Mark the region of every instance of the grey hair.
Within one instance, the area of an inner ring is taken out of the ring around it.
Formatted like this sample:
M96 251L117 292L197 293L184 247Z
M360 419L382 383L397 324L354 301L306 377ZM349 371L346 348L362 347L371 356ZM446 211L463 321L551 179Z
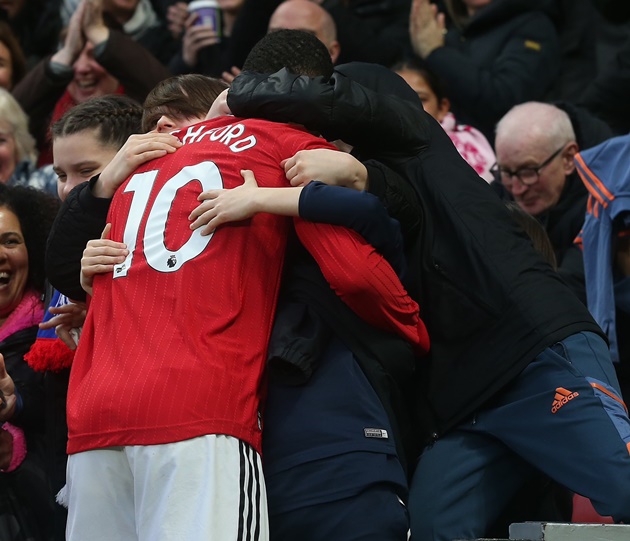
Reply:
M512 130L518 130L527 132L547 141L551 145L558 145L576 141L576 135L570 117L565 111L554 105L542 102L531 101L514 106L496 125L496 134L498 139L500 134L508 133Z
M28 126L28 117L14 97L5 88L0 88L0 121L6 123L15 142L18 162L27 159L34 163L37 161L37 154L36 145L34 137L30 134Z

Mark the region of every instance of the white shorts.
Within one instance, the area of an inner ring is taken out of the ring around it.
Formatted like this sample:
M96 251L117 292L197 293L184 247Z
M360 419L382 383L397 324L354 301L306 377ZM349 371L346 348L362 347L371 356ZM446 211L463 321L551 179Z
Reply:
M66 533L67 541L210 541L268 541L268 525L266 493L260 457L249 445L233 437L221 435L209 435L170 444L143 446L131 446L91 450L69 456L67 470L68 519Z

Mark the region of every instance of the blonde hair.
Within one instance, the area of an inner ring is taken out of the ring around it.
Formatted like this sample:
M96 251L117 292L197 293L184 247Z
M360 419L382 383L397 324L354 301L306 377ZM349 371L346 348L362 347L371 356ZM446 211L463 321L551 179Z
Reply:
M4 123L8 127L10 134L14 139L17 153L17 161L29 160L35 164L37 157L36 145L34 137L30 134L28 126L28 117L19 104L11 94L6 89L0 88L0 123Z

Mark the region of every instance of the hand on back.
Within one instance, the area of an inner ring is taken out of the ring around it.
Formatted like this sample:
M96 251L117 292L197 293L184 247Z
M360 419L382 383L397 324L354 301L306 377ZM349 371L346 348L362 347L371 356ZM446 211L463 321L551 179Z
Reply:
M286 177L292 186L304 186L310 182L316 180L331 185L350 187L360 190L365 189L367 184L367 170L364 165L348 153L327 149L300 150L292 157L280 163L285 170Z
M143 134L135 134L130 136L111 161L101 172L98 182L94 185L93 192L96 197L107 198L112 198L116 190L129 176L138 167L146 162L173 152L183 144L172 134L153 131Z
M111 224L107 224L102 233L101 238L90 240L87 244L81 260L81 287L90 295L92 295L93 280L95 275L114 271L114 266L123 262L129 253L124 243L112 241L107 238L111 230Z
M231 189L222 189L208 190L200 194L198 199L202 203L188 216L192 223L190 227L193 231L202 227L201 235L209 235L220 225L225 223L245 220L251 217L257 212L256 199L258 193L258 185L252 171L244 170L240 172L244 180L243 184Z

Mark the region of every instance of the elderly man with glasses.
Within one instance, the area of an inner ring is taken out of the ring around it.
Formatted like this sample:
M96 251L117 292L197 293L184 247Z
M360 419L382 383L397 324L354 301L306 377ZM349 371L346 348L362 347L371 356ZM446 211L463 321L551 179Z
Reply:
M551 241L562 277L585 303L585 288L582 255L574 240L583 225L586 208L587 192L580 180L575 169L573 158L577 152L594 145L612 136L612 132L607 125L583 111L565 104L554 105L540 102L526 102L512 108L498 123L496 129L495 147L497 162L492 169L496 179L492 184L504 199L513 200L527 213L536 217L545 229Z

